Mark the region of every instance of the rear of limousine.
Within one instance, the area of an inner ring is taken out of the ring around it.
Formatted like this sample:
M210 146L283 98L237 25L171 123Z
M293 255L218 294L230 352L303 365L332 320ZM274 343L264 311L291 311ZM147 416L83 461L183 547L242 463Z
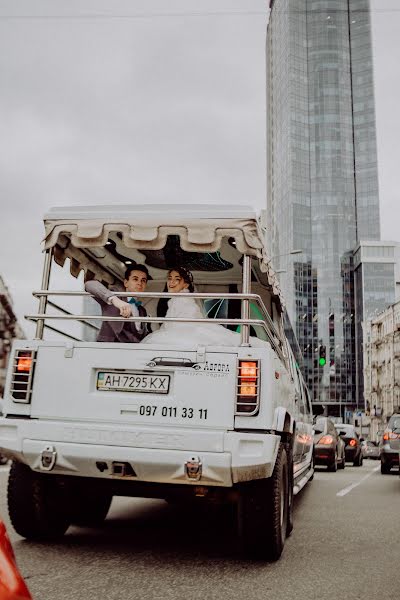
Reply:
M9 373L7 401L4 409L6 416L1 425L1 439L8 442L8 452L35 471L115 481L119 480L160 484L189 484L231 487L234 483L253 478L255 470L263 469L265 477L271 474L279 437L240 432L236 429L258 428L259 423L273 424L273 404L260 406L260 393L277 397L285 383L285 373L281 367L281 381L268 376L278 368L273 351L248 348L209 348L203 353L127 344L83 343L70 344L42 342L34 346L19 342L14 349L13 369Z
M207 348L206 354L139 345L83 343L69 344L41 342L34 345L18 342L14 349L13 368L9 371L4 416L0 425L1 442L7 455L13 459L8 482L8 504L11 521L17 533L29 539L50 540L64 534L70 525L98 526L107 515L113 496L160 498L170 501L228 503L252 502L248 486L257 481L269 481L273 473L281 443L281 436L273 432L276 426L273 402L262 402L262 398L286 398L291 388L287 373L270 348ZM282 549L272 547L277 559ZM263 493L264 502L268 502L268 493ZM254 550L251 535L250 552ZM289 494L287 487L281 493Z

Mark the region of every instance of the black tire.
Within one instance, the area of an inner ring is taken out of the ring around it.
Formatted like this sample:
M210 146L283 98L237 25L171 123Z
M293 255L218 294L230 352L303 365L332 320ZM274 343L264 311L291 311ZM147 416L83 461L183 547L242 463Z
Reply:
M10 470L8 482L8 509L11 522L16 532L20 535L28 539L44 541L56 539L62 536L66 531L70 524L69 516L65 501L65 492L62 481L53 475L34 472L25 464L13 461Z
M361 467L363 464L363 458L361 453L360 453L357 459L353 462L353 466Z
M337 470L337 466L336 457L335 455L333 462L329 463L327 466L327 470L330 472L336 472Z
M8 457L7 457L2 454L0 454L0 465L4 465L8 464L9 460Z
M381 461L381 474L389 474L391 469L391 468L390 464L384 463L386 462Z
M340 463L338 464L338 468L342 469L343 470L344 470L346 465L345 464L345 456L343 452L343 455L342 455Z
M312 456L312 460L310 466L311 471L312 469L312 474L309 479L309 481L312 481L314 478L315 468L315 464L314 453Z
M288 525L288 487L289 483L287 454L284 445L280 445L273 473L270 478L250 482L242 486L238 508L239 528L243 549L245 553L253 558L273 561L278 560L282 553L284 547Z
M83 527L95 527L101 525L106 518L112 501L112 495L103 491L91 488L87 485L79 485L75 487L71 504L70 514L71 524Z
M287 458L288 480L288 498L287 521L287 527L286 534L288 538L291 534L294 528L293 507L293 501L294 497L293 490L294 482L293 461L292 444L288 442L285 446Z

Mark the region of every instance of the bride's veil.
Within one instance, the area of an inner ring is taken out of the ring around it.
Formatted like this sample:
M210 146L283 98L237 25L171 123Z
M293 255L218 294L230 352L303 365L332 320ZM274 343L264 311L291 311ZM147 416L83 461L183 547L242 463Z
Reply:
M204 304L204 300L200 299L194 299L195 302L204 317L207 317L207 312ZM193 283L194 293L199 293L195 283Z

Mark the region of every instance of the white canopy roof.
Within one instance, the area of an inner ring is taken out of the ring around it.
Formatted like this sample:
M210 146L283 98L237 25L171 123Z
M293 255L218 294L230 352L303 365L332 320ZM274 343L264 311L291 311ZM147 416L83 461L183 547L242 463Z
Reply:
M113 231L122 235L122 243L127 248L146 250L161 250L165 245L169 235L179 235L181 248L188 252L215 252L219 250L223 238L233 238L235 246L239 252L259 259L261 272L266 273L273 293L280 295L279 285L275 274L270 267L266 252L263 236L256 213L251 207L245 206L177 205L161 204L159 205L132 205L76 206L52 208L45 216L45 249L56 247L57 262L62 261L63 253L71 259L71 251L65 252L66 247L72 245L75 249L86 248L104 247ZM78 258L79 250L73 258L80 263L75 268L86 268ZM70 238L70 243L66 244L66 238Z

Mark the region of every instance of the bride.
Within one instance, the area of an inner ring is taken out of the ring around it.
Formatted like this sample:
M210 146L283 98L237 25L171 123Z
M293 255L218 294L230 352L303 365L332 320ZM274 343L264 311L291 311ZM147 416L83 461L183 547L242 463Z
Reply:
M183 348L192 348L198 345L233 346L239 346L241 342L240 334L231 331L218 324L214 323L206 318L200 302L190 296L194 289L192 272L180 266L169 270L167 278L167 289L169 293L186 293L186 297L173 297L168 300L168 308L165 316L171 318L204 319L204 323L188 323L166 322L156 331L145 337L140 344L150 344L159 343L177 345ZM269 346L269 344L252 336L250 342L252 346Z

